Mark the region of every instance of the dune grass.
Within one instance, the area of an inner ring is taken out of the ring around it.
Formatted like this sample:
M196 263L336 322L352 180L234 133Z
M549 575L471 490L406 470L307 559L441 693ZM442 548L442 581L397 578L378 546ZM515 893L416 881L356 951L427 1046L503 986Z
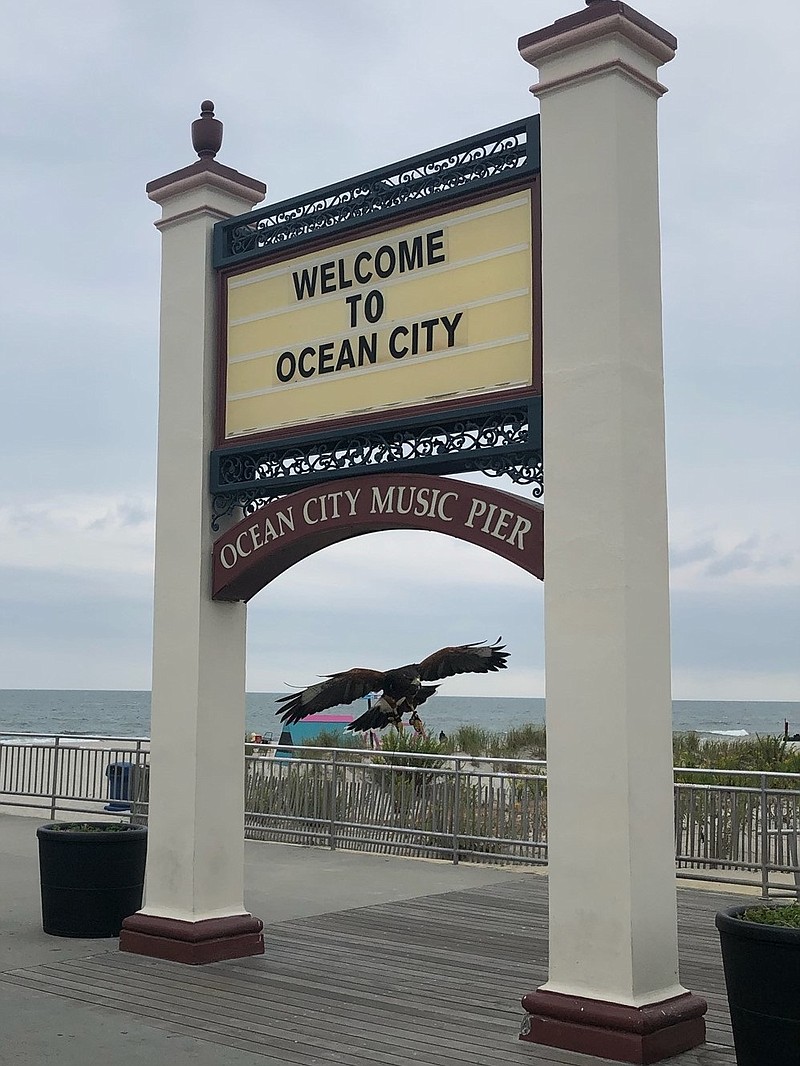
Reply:
M372 760L378 764L409 766L422 766L428 769L439 768L444 765L445 759L449 752L449 747L446 742L441 742L432 736L420 736L411 730L400 731L391 728L382 737L380 753ZM413 757L420 754L427 756L443 756L443 758L429 758L421 759Z
M677 768L708 769L709 781L696 775L682 775L679 780L721 784L735 784L735 778L720 779L726 771L739 771L800 774L800 751L789 745L783 737L756 735L739 739L707 739L694 732L673 733L673 765ZM434 755L462 754L499 759L546 759L546 728L543 724L531 723L501 733L473 725L463 725L441 742L437 740L434 733L422 740L408 728L401 733L391 730L383 735L383 750L396 754L419 752ZM322 730L316 737L305 742L310 747L363 748L369 746L365 735Z
M689 767L717 772L703 777L696 775L677 775L676 780L702 783L735 785L737 781L732 777L725 777L724 771L740 771L796 774L800 772L800 752L788 744L784 738L758 734L740 739L704 739L694 732L673 734L673 763L676 768ZM789 780L786 787L798 787L798 782Z
M395 730L387 730L382 737L382 750L397 753L443 755L462 753L473 757L484 756L494 758L544 759L546 754L545 726L539 724L531 724L512 729L504 733L495 732L471 725L462 726L443 741L438 740L434 731L424 738L420 738L408 728L399 733ZM324 748L334 747L361 748L369 747L366 735L322 730L314 738L303 742L306 746Z
M494 758L529 759L544 759L546 755L546 733L544 725L534 723L518 727L503 733L491 731L471 725L461 727L446 741L448 749L451 753L462 752L474 757L482 756Z
M787 743L783 737L756 735L739 739L706 739L695 732L673 733L673 763L675 767L698 768L713 771L740 771L800 774L800 752ZM528 724L502 733L494 732L472 725L460 727L446 742L449 752L462 752L475 757L523 759L546 759L546 727L541 724Z

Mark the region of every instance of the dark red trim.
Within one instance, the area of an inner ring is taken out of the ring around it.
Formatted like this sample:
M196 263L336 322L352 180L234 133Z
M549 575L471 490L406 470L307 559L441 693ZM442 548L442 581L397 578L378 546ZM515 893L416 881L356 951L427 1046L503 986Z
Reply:
M542 241L541 218L541 183L537 180L531 184L532 223L531 227L532 241L532 312L533 370L532 379L534 395L542 395L543 354L542 343L542 261L541 257Z
M208 157L203 157L188 166L149 182L146 186L146 191L148 195L182 180L198 175L211 173L222 177L258 194L262 197L266 194L267 188L266 184L257 179L247 176Z
M335 543L380 530L413 529L434 531L486 548L542 580L544 573L544 525L542 504L489 487L433 475L381 474L332 481L293 493L274 501L238 522L214 541L212 598L228 601L249 600L267 584L301 560ZM410 511L401 515L399 507ZM338 493L335 504L331 495Z
M677 49L678 43L676 38L666 30L620 0L598 0L584 9L555 21L552 25L523 36L517 42L520 51L532 46L557 38L570 31L616 15L622 16L634 25L648 32L657 40L673 49Z
M217 309L215 322L216 334L217 367L216 378L217 382L214 436L216 448L222 446L226 443L225 436L227 389L227 357L228 275L223 272L218 272L216 281Z
M540 989L523 997L522 1004L529 1016L523 1024L522 1040L617 1061L644 1065L656 1063L702 1044L705 1039L704 1015L707 1009L706 1000L690 992L678 997L638 1008L626 1005L560 994Z
M503 186L472 193L447 204L433 203L393 218L390 227L378 217L337 236L335 230L297 248L277 249L259 258L220 272L217 304L218 354L215 448L267 441L304 432L311 434L329 429L333 431L390 420L400 422L417 414L445 412L484 402L488 405L498 401L515 399L542 394L541 259L541 201L539 175L535 174ZM258 269L380 233L388 233L439 215L445 215L472 206L519 192L531 190L532 214L532 302L533 306L532 341L532 386L430 402L394 409L382 408L372 412L277 428L229 438L225 437L227 378L227 279Z
M139 913L124 919L120 936L120 950L189 965L199 965L236 958L264 954L263 922L249 914L191 922Z

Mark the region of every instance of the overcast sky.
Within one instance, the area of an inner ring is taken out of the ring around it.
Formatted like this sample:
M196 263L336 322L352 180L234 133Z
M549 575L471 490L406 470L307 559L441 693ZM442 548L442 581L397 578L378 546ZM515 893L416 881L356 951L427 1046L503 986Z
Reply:
M518 57L516 39L580 7L579 0L259 0L76 0L0 1L5 56L2 69L3 337L3 493L0 502L0 688L149 688L156 427L159 260L158 208L145 197L145 183L193 161L188 129L202 99L211 97L226 128L220 161L267 183L274 202L535 112L539 107L528 89L537 74ZM747 0L640 0L639 9L679 37L679 55L661 73L670 91L660 104L665 355L672 582L674 696L678 698L800 700L800 403L797 36L800 26L796 0L773 0L756 12ZM383 533L329 549L282 576L250 604L248 688L270 691L355 665L383 668L418 659L441 645L503 636L513 656L506 674L449 681L448 694L543 695L542 593L537 581L488 553L434 534Z

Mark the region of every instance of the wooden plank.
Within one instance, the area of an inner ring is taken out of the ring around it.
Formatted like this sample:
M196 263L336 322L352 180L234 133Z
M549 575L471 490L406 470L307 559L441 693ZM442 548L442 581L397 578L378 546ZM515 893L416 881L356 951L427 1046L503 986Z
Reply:
M107 953L17 971L4 979L30 987L132 1013L159 1027L260 1054L266 1065L313 1066L335 1061L347 1066L399 1066L413 1060L427 1066L499 1066L500 1062L514 1066L600 1066L602 1060L572 1052L526 1044L516 1039L522 1012L518 997L547 978L547 881L543 876L519 873L493 885L283 922L266 928L267 955L192 969L134 955ZM708 1044L670 1060L670 1066L735 1066L714 912L742 898L693 889L679 889L679 934L682 981L708 998Z
M174 988L168 994L118 979L114 987L105 989L97 998L102 1005L118 1005L120 1000L143 1008L150 1002L184 1020L188 1015L201 1020L204 1027L213 1026L217 1032L255 1035L273 1049L280 1047L283 1052L292 1050L296 1042L338 1053L353 1049L352 1033L359 1033L355 1048L373 1061L394 1063L400 1047L405 1054L421 1056L435 1063L441 1054L469 1055L470 1060L482 1066L493 1066L495 1056L482 1054L481 1040L485 1036L476 1028L474 1042L465 1041L458 1030L442 1036L440 1027L423 1032L408 1018L405 1026L392 1025L392 1018L378 1010L341 1012L333 1007L297 1002L283 1003L270 994L266 1011L264 998L253 1003L259 1013L184 989L179 995ZM107 980L109 975L106 967L95 968L86 974L81 964L74 962L68 965L39 967L40 976L49 977L61 984L88 992L97 988L98 977ZM516 1039L516 1025L498 1037L506 1041Z
M251 1000L255 1008L263 1011L263 999L265 988L269 990L270 1002L306 1004L309 1009L316 1009L327 1001L332 1002L338 1012L343 1004L352 1003L357 1008L384 1016L395 1013L415 1028L428 1024L440 1027L442 1021L459 1011L463 1025L473 1026L479 1033L487 1027L486 1010L465 1008L457 999L434 1002L420 999L415 990L396 997L391 997L392 988L376 993L373 986L365 989L342 983L332 989L330 985L308 986L308 982L301 979L289 984L276 981L271 973L265 971L259 978L250 983L223 975L216 976L206 973L193 971L185 981L176 982L173 975L163 978L160 983L179 987L195 996L216 995L223 999L231 998L245 1003ZM515 1004L511 1011L497 1012L498 1024L504 1012L511 1020L511 1028L515 1034L522 1011ZM81 971L90 974L95 972L105 980L120 980L105 969L96 970L83 964ZM152 975L140 975L141 981L157 985L160 981ZM507 1028L509 1023L502 1021L502 1027Z
M416 988L398 990L393 983L387 983L386 990L376 991L376 985L365 980L343 978L333 988L330 981L313 981L305 975L292 978L277 976L273 969L265 967L264 971L250 980L240 978L194 972L180 985L195 990L202 988L223 999L231 997L245 1001L251 1000L262 1010L265 986L268 990L272 1001L308 1001L312 1007L333 998L337 1006L344 1004L362 1005L378 1002L381 1014L394 1013L406 1016L415 1027L431 1022L438 1025L458 1010L465 1025L474 1022L477 1031L483 1031L487 1025L486 1010L488 1003L485 996L477 1006L464 1007L464 997L437 997L436 1001L421 996ZM523 1013L516 1002L509 1011L507 1003L496 1008L493 1001L491 1005L498 1018L507 1013L517 1023ZM176 983L173 975L162 977L161 982L172 985ZM158 983L158 978L143 975L141 980ZM116 979L103 970L104 979Z
M279 1051L283 1062L312 1064L316 1061L346 1062L361 1066L366 1062L384 1063L388 1066L400 1066L408 1060L408 1055L392 1051L391 1045L385 1048L373 1041L373 1046L364 1051L363 1042L350 1039L342 1043L327 1039L316 1033L303 1041L288 1033L285 1028L261 1028L244 1030L213 1017L196 1015L192 1017L190 1029L191 1035L205 1039L210 1032L221 1038L219 1042L229 1045L231 1040L241 1040L243 1031L251 1034L247 1050L256 1051L265 1047L271 1052ZM136 1014L154 1024L162 1021L187 1025L185 1012L163 1005L163 998L157 1004L131 996L126 1005L124 995L107 990L99 996L95 984L85 986L67 977L58 979L39 974L36 980L30 982L32 987ZM431 1061L435 1066L436 1058L431 1056Z

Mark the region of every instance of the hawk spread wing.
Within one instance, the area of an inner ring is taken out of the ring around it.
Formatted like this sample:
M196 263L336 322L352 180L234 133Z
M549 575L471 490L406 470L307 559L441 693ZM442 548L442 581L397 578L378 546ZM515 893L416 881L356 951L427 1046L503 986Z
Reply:
M479 643L443 648L431 654L419 664L419 678L424 681L438 680L458 674L473 672L481 673L492 672L505 668L509 656L499 638L493 645Z
M279 698L277 702L283 705L279 712L284 723L292 724L300 721L310 715L321 712L330 708L351 703L383 688L385 676L383 672L366 669L356 668L331 675L322 681L299 692L291 693Z

